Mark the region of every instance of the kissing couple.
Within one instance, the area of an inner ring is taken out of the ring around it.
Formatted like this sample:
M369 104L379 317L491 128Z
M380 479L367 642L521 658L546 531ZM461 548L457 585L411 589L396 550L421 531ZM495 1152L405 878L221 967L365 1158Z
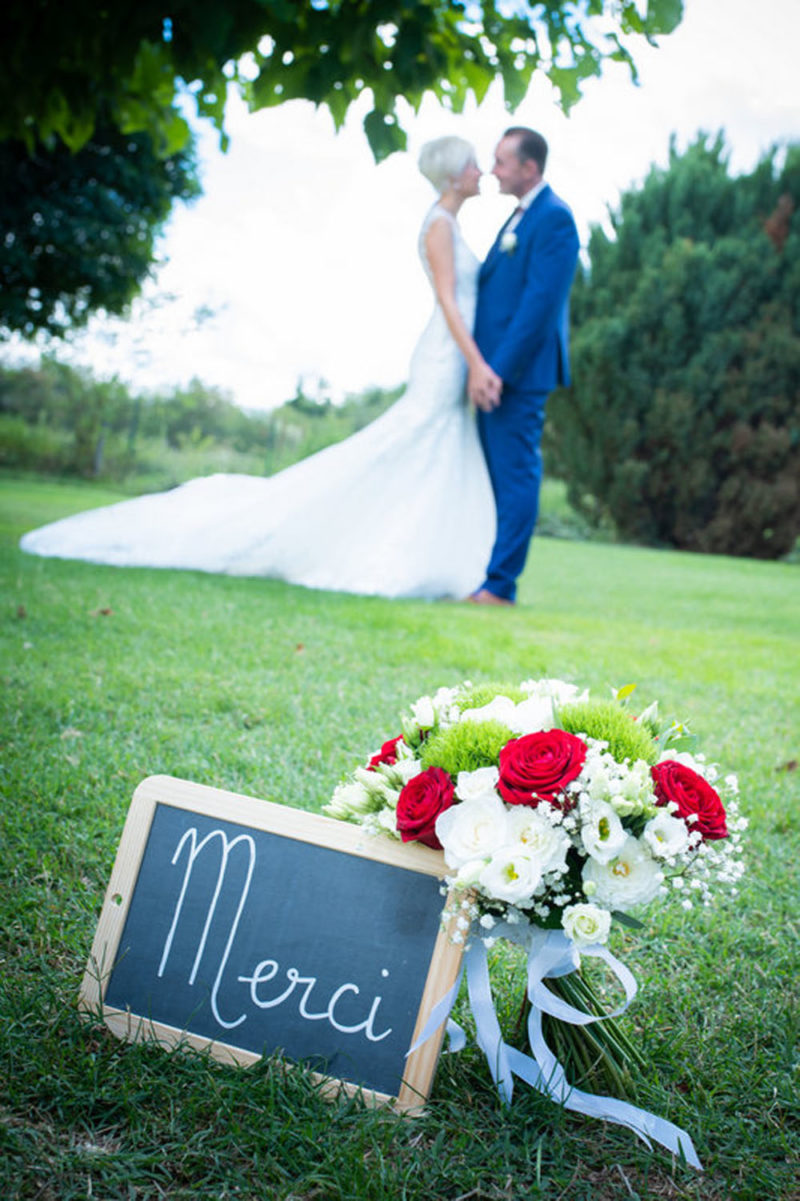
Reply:
M481 265L466 243L457 220L462 204L479 194L481 174L472 144L452 135L425 144L418 165L438 196L423 222L417 247L433 293L433 312L412 354L407 389L392 407L364 429L269 478L224 473L200 477L167 492L147 495L69 517L24 535L20 546L29 553L125 566L155 566L278 578L308 587L388 597L456 598L487 605L513 605L537 516L542 468L540 446L547 396L555 387L568 383L568 300L580 243L571 211L544 180L548 146L539 132L512 126L498 141L492 170L501 191L518 202Z

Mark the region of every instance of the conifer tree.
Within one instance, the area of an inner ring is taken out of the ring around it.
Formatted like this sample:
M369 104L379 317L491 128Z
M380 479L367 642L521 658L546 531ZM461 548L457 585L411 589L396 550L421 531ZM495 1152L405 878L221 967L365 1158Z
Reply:
M612 521L620 537L641 543L774 559L793 549L800 527L800 144L766 155L749 175L730 176L723 136L713 139L702 135L681 155L672 143L667 169L653 168L640 188L626 193L611 218L612 234L595 227L590 235L589 264L573 288L573 386L552 398L550 410L550 466L567 479L571 502L593 522Z

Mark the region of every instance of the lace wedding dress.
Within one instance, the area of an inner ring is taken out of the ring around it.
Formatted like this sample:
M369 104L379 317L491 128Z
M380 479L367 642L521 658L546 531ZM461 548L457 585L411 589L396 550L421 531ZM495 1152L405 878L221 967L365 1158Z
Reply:
M167 492L147 495L66 518L24 535L21 549L33 554L116 565L180 568L239 575L274 577L313 588L392 597L463 597L480 584L495 535L494 503L472 410L465 397L465 365L438 304L413 353L407 391L385 414L351 437L267 478L225 473L198 478ZM453 229L458 304L469 329L473 321L478 264L462 237L456 221L436 205L423 223L418 246L429 278L423 240L432 219L445 218Z

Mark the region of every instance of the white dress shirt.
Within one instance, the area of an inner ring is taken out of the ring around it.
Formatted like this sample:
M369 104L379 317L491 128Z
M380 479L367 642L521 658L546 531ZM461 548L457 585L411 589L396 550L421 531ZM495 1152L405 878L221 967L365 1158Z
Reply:
M518 200L518 206L504 230L504 233L508 234L513 233L527 210L546 185L545 180L543 178Z

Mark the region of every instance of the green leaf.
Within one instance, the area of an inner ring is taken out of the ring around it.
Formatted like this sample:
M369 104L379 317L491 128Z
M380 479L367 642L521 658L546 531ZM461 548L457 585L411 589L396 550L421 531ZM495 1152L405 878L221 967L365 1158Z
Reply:
M696 735L691 733L680 725L670 725L659 734L657 740L662 751L675 751L679 750L692 751L697 747L698 739Z
M190 126L177 110L170 108L158 126L158 131L160 135L160 149L163 157L169 158L189 145L192 137Z
M158 105L170 105L173 99L175 88L175 71L170 50L165 44L155 44L144 40L140 45L131 75L126 84L126 90L149 98Z
M525 65L521 68L511 65L503 70L504 96L506 105L512 112L525 99L530 85L530 80L535 67L535 60L526 60Z
M479 106L483 100L494 79L493 72L489 71L483 65L471 60L463 60L461 68L466 86L471 89Z
M59 134L66 146L74 153L81 149L89 140L95 128L95 120L93 114L88 110L80 110L70 109L66 105L60 109L52 131Z
M627 33L643 34L646 30L646 24L645 19L640 13L634 0L629 0L623 6L621 12L621 23L623 31Z
M579 76L575 68L560 68L553 65L547 73L550 80L559 93L559 103L562 109L566 112L580 99Z
M381 162L395 152L405 150L407 145L407 135L391 117L390 114L374 109L364 119L364 128L370 147L377 162Z
M648 5L646 22L648 32L652 34L668 34L673 32L683 19L684 11L683 0L649 0Z
M271 58L267 58L262 61L259 73L248 85L246 96L251 111L256 111L262 108L275 106L283 101L282 88L277 82L276 76L277 72L274 68Z
M334 88L330 90L324 102L327 106L330 112L334 122L335 127L338 131L344 123L351 100L344 88L338 90Z
M624 926L636 930L646 928L644 923L628 914L621 911L614 910L612 913L612 918Z

